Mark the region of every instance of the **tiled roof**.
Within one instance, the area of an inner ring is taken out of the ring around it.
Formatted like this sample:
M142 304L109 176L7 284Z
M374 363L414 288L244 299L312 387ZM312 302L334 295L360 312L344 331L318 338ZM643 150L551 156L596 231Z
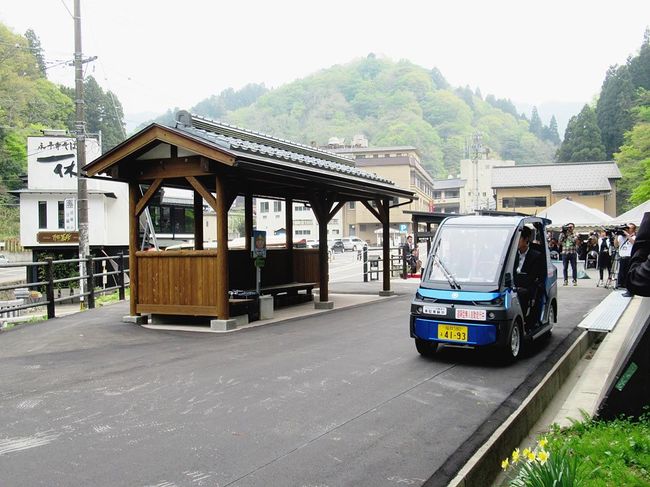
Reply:
M466 179L452 178L450 179L441 179L433 181L433 189L436 190L453 189L465 187Z
M220 122L213 121L187 112L179 112L176 129L209 142L232 152L255 155L292 163L305 167L334 172L385 184L394 185L392 181L372 173L355 168L353 161L340 155L305 145L299 144L241 128Z
M492 188L551 186L551 192L602 191L608 191L612 189L609 179L621 179L621 174L615 162L611 161L603 162L575 163L562 163L539 165L526 165L503 167L493 167L492 172Z

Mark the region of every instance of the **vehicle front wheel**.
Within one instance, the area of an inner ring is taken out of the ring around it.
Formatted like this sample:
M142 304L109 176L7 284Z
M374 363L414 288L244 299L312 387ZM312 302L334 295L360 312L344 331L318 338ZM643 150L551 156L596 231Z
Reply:
M515 322L512 327L507 341L505 345L506 359L509 361L514 361L520 356L523 344L523 338L521 325L517 322Z
M438 347L438 343L426 340L416 338L415 341L416 348L419 354L425 357L432 357L435 353Z

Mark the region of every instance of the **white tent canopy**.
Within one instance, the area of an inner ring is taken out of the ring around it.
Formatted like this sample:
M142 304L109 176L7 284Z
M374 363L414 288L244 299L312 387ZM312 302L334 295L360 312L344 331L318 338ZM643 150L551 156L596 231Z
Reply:
M569 223L573 223L577 231L589 229L609 224L612 217L603 212L565 198L539 212L537 216L539 216L550 219L553 223L548 227L552 229L557 229Z
M650 200L645 202L609 221L609 225L617 225L621 224L634 223L639 226L643 217L644 213L650 212Z

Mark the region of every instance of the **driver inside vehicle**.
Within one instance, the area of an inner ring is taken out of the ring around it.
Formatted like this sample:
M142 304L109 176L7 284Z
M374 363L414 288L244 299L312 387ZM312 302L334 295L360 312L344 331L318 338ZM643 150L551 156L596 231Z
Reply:
M526 322L527 327L531 328L535 327L540 318L541 304L544 288L544 280L546 272L546 266L544 255L539 251L531 247L532 232L531 228L524 226L521 231L514 267L515 282L519 299Z

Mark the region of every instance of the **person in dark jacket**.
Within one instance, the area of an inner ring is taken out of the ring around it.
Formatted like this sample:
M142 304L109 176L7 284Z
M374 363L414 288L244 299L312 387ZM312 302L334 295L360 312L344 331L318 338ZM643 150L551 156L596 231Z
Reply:
M530 247L530 243L532 235L532 231L529 227L523 226L518 244L518 251L515 260L515 283L518 289L519 298L526 320L527 326L534 327L539 319L541 308L541 300L544 290L546 271L546 264L544 256L541 252Z
M627 277L626 286L629 292L635 295L644 296L650 296L650 212L646 212L636 235L636 239L633 247Z

